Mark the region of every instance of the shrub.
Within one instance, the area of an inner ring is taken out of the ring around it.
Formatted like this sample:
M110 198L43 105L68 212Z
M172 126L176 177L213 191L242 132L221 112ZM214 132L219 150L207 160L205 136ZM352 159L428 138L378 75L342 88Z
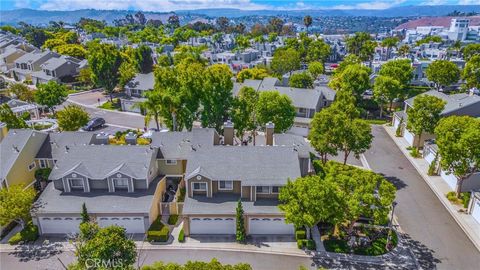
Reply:
M179 234L178 240L180 241L178 242L183 242L181 243L185 242L185 239L184 232L183 228L182 228Z
M299 240L306 239L306 234L305 230L301 229L300 229L295 232L295 236L296 240Z
M428 170L427 174L430 176L436 175L437 167L438 158L438 154L436 154L434 160L431 162L429 167Z
M184 202L185 197L186 193L186 189L187 188L183 187L180 189L180 193L177 197L177 202Z
M168 241L169 235L169 230L168 226L165 226L161 221L161 216L160 216L152 223L147 233L147 241L152 242L150 241L157 242L164 242Z
M347 244L347 241L338 239L331 239L323 241L326 251L338 253L347 253L349 252L349 248Z
M39 168L35 173L35 178L40 181L47 181L52 169L50 168Z
M168 224L171 225L175 225L177 223L179 216L177 215L170 215L168 220Z
M35 241L38 237L38 227L36 226L30 221L25 227L23 230L17 233L11 237L8 241L9 244L12 245L18 244L20 242L30 242Z
M304 245L304 242L301 238L300 240L297 240L297 246L299 249L303 249Z
M469 192L465 192L463 193L462 194L463 207L465 208L469 208L468 207L470 200L471 193Z
M459 198L457 198L456 193L455 191L451 191L447 193L446 196L449 201L456 204L460 203Z
M402 135L402 126L404 121L403 118L401 118L396 130L396 134L395 132L396 137L401 137Z
M302 240L306 242L306 246L308 250L314 250L316 249L316 245L314 240L310 239L306 240Z
M420 157L420 153L417 147L412 147L410 153L411 156L415 158L419 158Z

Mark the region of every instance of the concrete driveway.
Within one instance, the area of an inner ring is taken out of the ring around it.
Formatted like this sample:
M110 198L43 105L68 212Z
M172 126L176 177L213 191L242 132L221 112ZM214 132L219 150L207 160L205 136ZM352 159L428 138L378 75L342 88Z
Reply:
M398 204L395 213L402 228L408 235L410 245L423 269L448 269L477 270L480 265L480 254L458 225L415 169L381 126L373 126L373 133L375 137L371 149L364 154L372 170L385 175L398 188L396 200Z

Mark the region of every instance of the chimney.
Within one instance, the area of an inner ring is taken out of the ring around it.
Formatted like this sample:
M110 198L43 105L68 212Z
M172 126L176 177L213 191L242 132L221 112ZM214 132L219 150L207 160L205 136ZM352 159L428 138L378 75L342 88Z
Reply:
M109 134L107 133L102 132L96 135L96 144L99 145L105 145L109 144Z
M273 146L273 141L274 127L275 127L274 123L270 122L269 121L266 125L266 130L265 134L266 140L266 145Z
M136 134L132 132L128 132L125 137L125 141L127 145L136 145L137 140L137 136Z
M234 125L230 120L226 120L228 121L224 123L224 145L233 145L234 131Z

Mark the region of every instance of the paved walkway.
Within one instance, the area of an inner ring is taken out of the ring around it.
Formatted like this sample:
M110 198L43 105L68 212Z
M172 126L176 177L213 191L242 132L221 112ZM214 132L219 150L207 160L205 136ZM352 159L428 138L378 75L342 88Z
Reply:
M429 166L428 162L422 158L413 158L407 149L409 145L407 141L402 137L395 137L395 128L388 126L384 126L384 128L402 152L413 165L441 202L448 211L480 252L480 224L470 215L460 212L464 208L454 204L453 204L446 198L446 194L452 190L444 180L439 176L430 176L427 174Z

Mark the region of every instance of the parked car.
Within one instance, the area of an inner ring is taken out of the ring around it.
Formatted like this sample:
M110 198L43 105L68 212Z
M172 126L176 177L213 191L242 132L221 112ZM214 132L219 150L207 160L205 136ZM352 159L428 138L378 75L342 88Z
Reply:
M104 119L99 117L94 117L96 118L92 118L82 129L86 131L91 131L96 129L97 128L101 127L105 124L105 120Z

